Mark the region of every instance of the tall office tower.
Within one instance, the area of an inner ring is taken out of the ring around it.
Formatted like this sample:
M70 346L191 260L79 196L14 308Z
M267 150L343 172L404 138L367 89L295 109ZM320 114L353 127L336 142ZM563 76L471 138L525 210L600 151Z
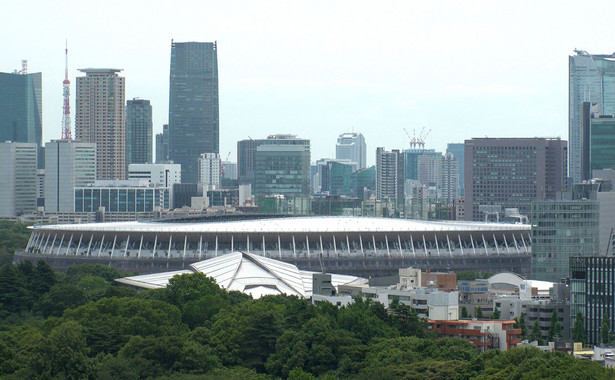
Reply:
M198 175L198 182L203 184L204 191L219 189L220 185L221 160L218 153L204 153L199 156L198 163L199 170Z
M198 176L198 158L201 153L219 153L219 105L218 80L217 43L191 42L172 42L170 70L169 121L169 158L175 163L182 164L182 181L189 183L196 183Z
M405 179L415 180L419 180L419 171L418 166L419 156L426 154L436 154L434 149L413 148L404 150L403 149L405 172Z
M45 184L44 188L45 200L45 210L51 212L74 212L74 187L85 187L94 183L96 179L96 144L71 140L53 140L45 144Z
M615 117L612 115L602 115L590 119L590 128L589 159L590 175L595 170L615 168Z
M557 192L565 190L566 178L566 141L558 139L532 138L476 138L465 141L465 193L464 212L466 220L483 220L485 215L480 211L480 206L492 206L504 208L518 208L522 215L529 215L532 201L548 200L555 199Z
M169 137L168 124L163 124L163 132L159 134L156 134L155 138L156 150L156 163L169 163Z
M37 73L27 74L27 70L25 67L21 72L7 73L0 73L0 142L7 141L29 143L35 143L38 147L42 146L42 73Z
M32 213L37 211L37 153L38 147L36 143L0 142L0 217L14 217L26 213Z
M448 143L446 152L451 153L456 157L458 161L459 173L459 195L464 196L464 143Z
M79 69L87 75L83 77L77 77L76 88L76 139L84 142L97 143L96 149L97 179L102 180L125 179L126 173L125 92L125 78L119 76L120 69L89 69Z
M297 138L295 135L279 134L270 136L266 139L257 141L256 151L254 155L254 196L261 197L272 195L282 195L288 198L299 197L308 197L310 193L310 140Z
M615 55L591 55L584 51L575 50L576 55L569 56L569 176L573 184L583 179L581 171L582 167L581 157L583 144L582 121L583 112L582 108L583 102L589 102L597 105L597 113L615 115Z
M388 200L396 202L396 205L400 205L404 200L404 186L405 180L404 175L405 171L404 162L404 156L399 150L385 151L383 147L378 147L376 151L376 199L381 200Z
M456 156L453 153L449 152L442 158L441 177L441 195L440 197L441 203L448 205L452 205L459 195L459 185L460 181L459 176L459 162Z
M249 140L241 140L237 142L237 155L238 177L239 185L246 185L250 184L254 189L254 170L256 149L259 144L259 142L250 138Z
M417 164L418 174L418 181L422 184L433 187L440 190L442 177L442 166L443 156L441 152L427 153L427 152L418 156Z
M149 100L135 98L132 100L128 100L126 106L126 161L127 165L135 163L143 164L144 163L152 163L152 107Z
M336 147L336 159L347 159L357 164L359 170L366 168L366 145L364 137L361 133L353 133L344 133L338 136Z

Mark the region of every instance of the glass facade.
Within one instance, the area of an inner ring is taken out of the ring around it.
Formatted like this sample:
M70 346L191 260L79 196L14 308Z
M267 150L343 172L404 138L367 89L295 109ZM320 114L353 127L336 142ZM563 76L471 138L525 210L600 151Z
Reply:
M134 163L152 163L152 108L149 100L137 99L127 101L126 109L126 161L127 165Z
M219 153L219 109L217 47L216 43L190 42L179 43L173 41L171 49L170 78L169 113L169 159L182 166L182 182L191 183L196 183L198 175L198 156L203 153Z
M574 256L592 256L597 254L599 250L599 201L542 201L532 203L531 219L532 223L532 279L558 282L568 277L569 271L569 259Z
M25 74L13 73L0 73L0 142L10 141L14 142L31 143L35 143L38 147L42 146L42 73Z
M85 188L75 188L75 212L94 212L98 211L100 207L104 207L107 212L152 212L156 208L169 210L170 206L170 188L99 188L87 187Z
M282 195L287 198L306 197L310 195L310 147L309 140L297 139L282 139L273 144L268 140L263 140L255 153L255 179L254 196L261 197L272 195Z
M595 170L611 168L615 168L615 118L612 117L591 118L590 139L590 167L591 171Z

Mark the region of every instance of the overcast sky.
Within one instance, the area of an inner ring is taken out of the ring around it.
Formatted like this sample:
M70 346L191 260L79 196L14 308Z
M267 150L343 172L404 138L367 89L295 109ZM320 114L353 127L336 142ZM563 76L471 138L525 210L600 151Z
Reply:
M0 72L19 70L22 59L28 59L30 72L43 72L43 141L61 137L62 85L64 74L64 43L68 38L72 109L74 105L74 84L79 68L122 68L126 81L126 98L150 99L153 107L154 133L159 133L168 119L168 91L171 41L218 41L220 108L220 152L223 159L231 152L230 161L236 161L236 141L248 138L262 138L274 133L289 133L311 139L313 160L335 156L335 139L340 133L352 131L364 133L368 147L368 163L373 164L376 146L399 150L410 146L403 129L431 131L425 146L443 151L448 143L475 137L560 137L567 140L568 58L575 47L596 54L615 52L615 1L373 1L217 1L11 1L2 1Z

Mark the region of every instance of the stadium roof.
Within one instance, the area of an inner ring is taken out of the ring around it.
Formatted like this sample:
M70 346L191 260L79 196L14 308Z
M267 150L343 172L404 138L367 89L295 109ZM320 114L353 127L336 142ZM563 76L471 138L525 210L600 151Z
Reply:
M280 294L295 295L302 298L312 297L312 276L315 272L299 270L295 265L272 259L244 252L234 252L225 255L191 264L188 270L177 271L121 278L115 281L129 285L149 289L166 287L170 279L176 275L192 273L202 273L215 279L219 286L230 291L234 290L249 294L254 298L259 298L265 295L275 295ZM343 284L351 284L358 285L367 284L368 280L360 277L332 274L331 279L333 287Z

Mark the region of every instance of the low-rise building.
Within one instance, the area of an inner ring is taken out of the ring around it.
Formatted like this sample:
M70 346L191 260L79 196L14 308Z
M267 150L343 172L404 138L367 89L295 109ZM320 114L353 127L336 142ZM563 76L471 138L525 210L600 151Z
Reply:
M433 331L437 331L440 337L459 337L468 340L476 345L483 351L494 349L507 350L516 347L522 340L518 337L521 333L521 329L514 328L515 322L511 320L507 321L495 320L428 320L428 330Z

